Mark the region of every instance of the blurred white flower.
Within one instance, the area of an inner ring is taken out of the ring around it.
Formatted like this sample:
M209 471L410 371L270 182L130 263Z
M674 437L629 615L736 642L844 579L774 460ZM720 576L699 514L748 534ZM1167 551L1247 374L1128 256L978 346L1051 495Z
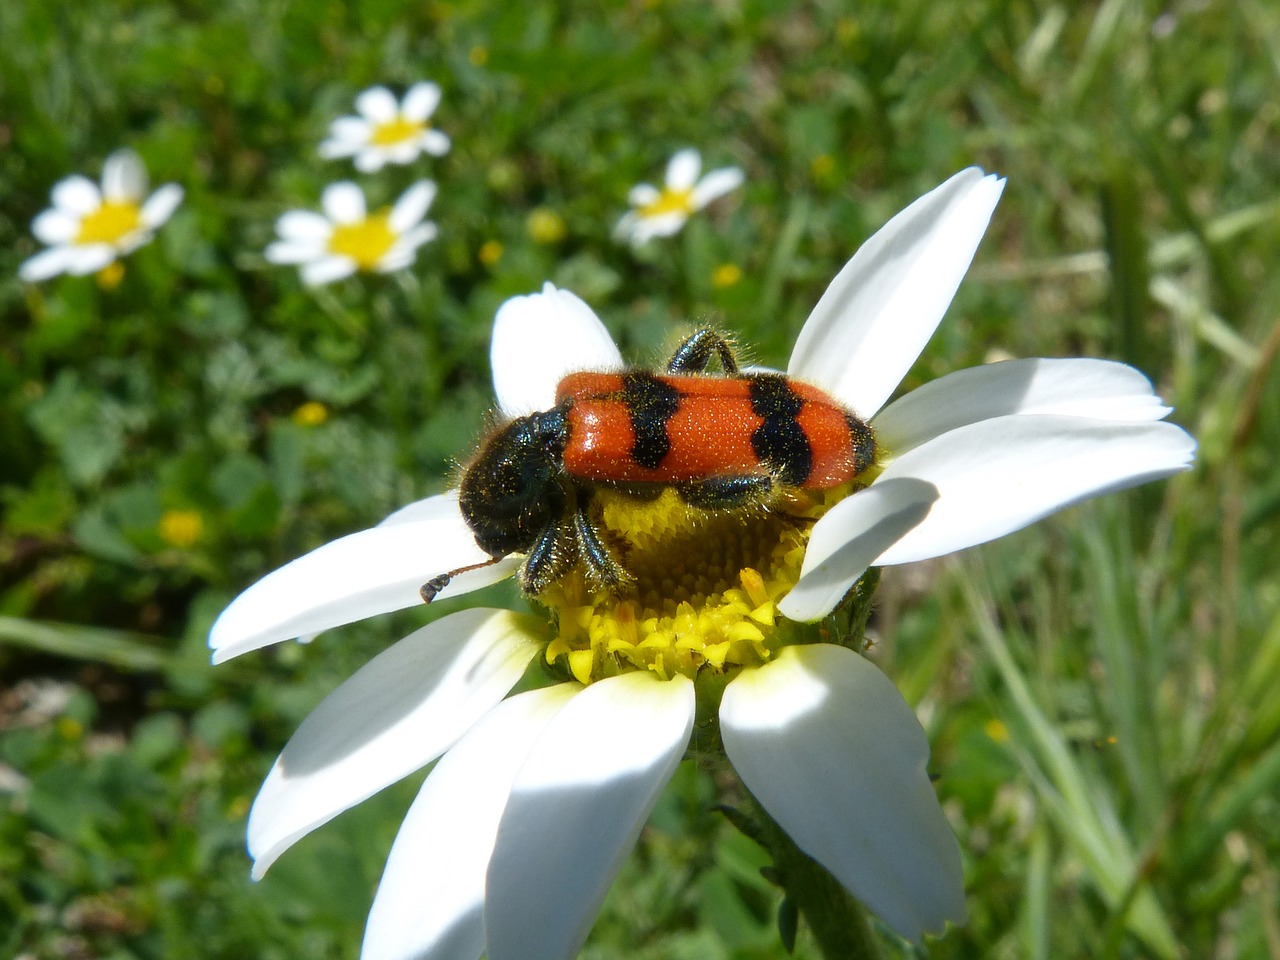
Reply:
M319 153L326 159L353 157L356 168L363 172L375 172L387 164L409 164L423 152L440 157L449 151L452 142L445 134L433 128L429 121L441 98L440 88L434 83L420 82L409 88L400 103L386 87L376 85L360 94L355 102L359 116L342 116L331 124L329 138L320 144Z
M408 266L415 258L417 249L437 237L437 226L424 218L436 194L436 185L431 181L419 181L407 190L391 208L368 214L363 192L356 184L344 181L327 186L322 197L323 214L298 210L286 212L277 220L276 229L281 238L268 246L264 256L273 263L299 265L302 278L309 285L325 284L344 278L358 271L390 273Z
M669 236L678 232L692 214L742 184L743 172L737 167L718 168L699 178L702 160L695 149L684 149L675 154L668 164L662 189L647 183L638 184L630 191L628 200L634 209L623 216L615 228L615 239L638 247L654 237Z
M154 230L167 221L183 198L183 189L175 184L163 185L147 198L147 173L139 156L131 150L123 149L112 153L104 163L100 187L83 175L76 174L57 182L51 193L52 207L35 218L31 232L49 248L25 261L18 270L22 279L33 283L63 273L82 275L97 272L152 239Z

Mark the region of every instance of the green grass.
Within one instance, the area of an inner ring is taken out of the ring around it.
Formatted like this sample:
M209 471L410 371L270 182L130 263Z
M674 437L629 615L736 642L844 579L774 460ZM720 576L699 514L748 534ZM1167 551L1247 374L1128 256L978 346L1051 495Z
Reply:
M244 813L273 757L311 706L414 619L383 618L211 668L203 638L221 605L263 571L443 487L486 420L488 326L499 302L551 279L591 301L632 360L651 362L676 327L711 319L737 332L759 361L778 364L826 283L865 237L912 198L972 162L1010 178L973 272L907 386L1001 353L1124 358L1149 374L1202 446L1192 474L1084 507L959 557L886 573L874 622L879 661L916 704L931 736L939 790L965 850L970 924L903 956L985 958L1280 957L1280 518L1278 333L1280 221L1280 12L1263 0L1211 5L940 3L826 4L660 2L592 5L234 0L173 4L90 0L77 4L0 3L0 833L0 956L117 958L354 957L381 864L416 783L401 784L316 832L254 886L242 845ZM279 212L316 205L323 185L353 172L314 154L328 122L375 81L401 87L427 77L446 89L437 119L456 145L448 156L358 179L382 203L423 174L439 181L439 236L408 273L311 291L261 256ZM683 770L608 900L586 957L778 958L777 893L760 875L761 854L714 813L711 784ZM37 247L27 227L63 174L98 174L103 157L124 144L143 154L155 182L182 183L187 201L110 292L83 278L23 286L15 270ZM632 183L658 177L669 153L685 144L746 169L747 186L672 240L636 256L608 237ZM204 533L189 549L167 545L157 530L165 510L198 510ZM565 219L563 240L535 243L526 220L540 206ZM312 399L330 410L323 425L299 426L291 414ZM718 289L711 274L726 262L742 268L740 283ZM477 254L491 240L503 253L490 267Z

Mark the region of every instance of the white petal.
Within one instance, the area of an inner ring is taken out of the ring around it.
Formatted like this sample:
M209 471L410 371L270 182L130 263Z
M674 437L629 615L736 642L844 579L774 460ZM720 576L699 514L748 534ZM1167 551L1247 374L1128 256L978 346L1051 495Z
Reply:
M277 241L268 245L264 252L264 256L270 263L292 265L311 262L327 257L326 247L311 241Z
M796 843L900 935L917 942L925 931L940 932L947 921L962 922L966 915L960 854L926 772L929 746L917 718L892 683L868 661L847 648L826 644L785 647L774 661L757 670L745 671L726 688L719 713L725 750L749 790Z
M412 185L396 202L389 216L389 225L397 233L403 233L421 221L426 214L437 193L436 184L429 180L422 180Z
M737 188L742 184L744 177L743 173L738 167L716 169L710 172L704 176L694 189L691 199L695 209L701 209L711 202Z
M432 222L419 223L398 239L386 256L389 258L402 257L408 262L416 255L416 249L435 239L438 234L438 227Z
M961 370L928 383L886 406L873 421L877 439L897 456L941 434L964 425L999 416L1018 414L1050 414L1136 422L1159 420L1172 411L1154 393L1150 381L1138 370L1114 361L1087 359L1035 359L1010 360Z
M632 232L633 243L638 246L643 244L656 237L662 237L671 236L679 232L688 221L688 215L682 211L672 211L656 215L640 217Z
M211 629L209 643L216 663L266 645L422 603L418 590L427 580L456 568L491 559L478 547L458 508L456 492L433 498L430 509L423 505L419 519L369 529L332 541L269 574L243 592L225 609ZM459 575L440 595L455 596L497 581L510 574L510 565L498 569L487 567Z
M409 164L417 158L421 151L420 138L415 137L414 139L388 145L382 148L387 162L403 165Z
M609 885L630 850L661 791L679 764L692 728L695 704L693 682L681 676L667 682L645 673L629 673L592 684L571 700L552 720L516 778L502 819L488 873L485 912L489 960L565 960L574 956L585 939Z
M434 112L441 99L441 91L438 85L428 82L419 82L410 87L403 99L400 111L403 117L411 121L424 121Z
M338 159L351 156L360 148L361 144L335 139L328 139L318 144L318 154L325 159Z
M260 878L279 855L293 843L333 817L440 756L510 691L538 650L539 620L529 615L480 608L461 611L423 627L379 654L328 696L307 717L281 753L258 794L248 820L248 845L255 878Z
M76 258L76 248L65 246L56 246L35 255L23 262L18 270L22 280L32 283L42 281L59 274L69 272L70 265Z
M660 200L661 194L658 188L648 183L641 183L630 189L628 196L628 202L635 207L645 207Z
M50 209L44 211L33 220L31 226L32 234L44 244L49 245L68 243L78 235L80 227L80 219L57 209Z
M357 147L367 142L371 136L373 127L366 119L360 117L346 116L334 120L330 125L330 137L332 141L339 141L353 147Z
M357 169L364 173L372 173L381 170L387 161L386 151L382 147L370 146L362 149L356 154L354 162Z
M288 241L301 241L313 244L326 244L332 233L334 227L329 220L320 214L311 211L293 210L282 214L276 222L276 230L280 237Z
M799 621L816 621L831 612L872 562L925 517L938 497L938 491L932 484L909 478L877 482L865 490L855 493L836 505L814 525L805 553L800 579L779 605L779 610L788 618Z
M363 192L355 183L348 181L341 181L329 185L322 194L322 206L328 218L336 224L347 224L357 222L366 217L366 205Z
M433 129L428 129L422 135L422 146L427 153L433 156L443 156L451 149L451 139L443 132Z
M510 298L497 310L491 344L491 363L496 397L501 410L508 418L551 409L555 404L555 390L560 380L569 372L613 370L623 368L622 358L610 335L592 309L572 292L559 289L547 282L540 293Z
M375 123L384 123L395 118L398 113L398 104L393 94L386 87L376 86L363 92L357 97L355 104L359 113Z
M1002 191L1004 179L985 175L977 168L967 168L910 205L863 244L828 287L801 330L788 366L788 374L814 383L831 392L865 420L878 411L916 359L940 321L972 259Z
M614 227L613 234L615 241L632 245L637 245L634 240L634 234L640 219L636 212L632 211L622 216Z
M516 696L497 705L450 749L431 772L405 818L390 853L369 917L361 954L362 960L455 960L479 958L485 949L484 906L485 878L500 819L515 777L549 722L580 688L573 684L560 684Z
M106 200L114 202L139 202L147 189L147 176L145 168L140 158L133 150L121 149L112 153L105 161L102 176L102 191Z
M117 249L110 243L97 243L87 245L75 245L65 248L69 252L65 271L73 275L85 275L97 272L117 260Z
M337 255L323 257L303 265L300 271L304 283L311 286L318 286L337 281L352 275L357 271L357 264L351 257Z
M143 204L140 211L142 223L149 229L155 229L167 221L182 201L184 194L183 188L175 184L165 184L158 188Z
M1170 423L1130 423L1044 415L1015 415L986 420L950 431L892 461L876 483L899 477L913 477L935 484L940 496L927 517L875 561L877 565L899 564L939 556L1011 533L1059 510L1088 498L1168 476L1190 467L1196 443L1184 430Z
M687 148L676 153L669 161L665 175L665 183L668 188L675 190L683 190L693 188L696 182L701 168L701 159L697 149Z
M67 213L78 216L82 216L97 210L102 202L102 196L97 185L83 175L72 175L58 182L52 189L51 197L54 207Z

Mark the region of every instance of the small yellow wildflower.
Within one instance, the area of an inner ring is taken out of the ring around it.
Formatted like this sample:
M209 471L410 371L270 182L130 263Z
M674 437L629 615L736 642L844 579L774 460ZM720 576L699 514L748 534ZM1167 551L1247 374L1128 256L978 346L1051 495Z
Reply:
M526 228L529 235L537 244L548 245L557 243L564 239L566 232L566 225L562 217L555 211L546 207L537 207L529 214L526 221Z
M734 263L723 263L713 271L711 280L714 287L722 289L736 285L742 278L742 269Z
M302 427L314 427L325 423L329 417L329 410L324 404L317 401L307 401L298 407L293 413L291 417L293 423Z
M503 244L496 240L488 240L479 248L478 257L481 263L487 267L491 267L497 264L503 255L504 251Z
M181 549L189 548L199 541L203 535L204 525L203 517L198 511L187 509L166 510L159 521L158 530L161 539L172 546Z

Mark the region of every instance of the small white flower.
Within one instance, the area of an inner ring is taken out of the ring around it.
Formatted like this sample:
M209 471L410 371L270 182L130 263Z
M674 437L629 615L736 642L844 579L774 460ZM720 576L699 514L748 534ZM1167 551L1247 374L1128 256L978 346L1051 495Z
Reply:
M675 154L668 163L664 186L660 189L648 183L639 184L630 191L628 199L634 209L622 217L615 228L615 238L637 247L654 237L669 236L678 232L692 214L741 185L744 173L737 167L720 168L709 172L700 178L701 158L695 149L684 149Z
M286 212L277 220L276 229L281 239L267 246L265 257L273 263L299 265L304 282L311 285L325 284L344 278L358 271L390 273L407 267L415 258L417 249L437 237L437 226L424 218L436 194L436 185L430 181L419 181L408 189L391 208L368 214L363 192L356 184L344 181L328 186L321 197L324 214L298 210Z
M32 224L32 233L49 248L25 261L18 270L23 281L35 282L63 273L82 275L97 272L151 240L155 230L168 220L183 198L183 189L175 184L163 185L147 198L147 174L141 160L133 150L123 149L112 153L104 163L100 188L83 175L72 175L55 184L51 194L52 207L36 217Z
M440 88L434 83L420 82L410 87L400 103L386 87L378 86L366 90L357 97L355 103L359 116L343 116L330 124L330 136L319 147L320 155L327 159L353 157L356 168L363 172L375 172L387 164L409 164L423 152L440 157L450 150L450 139L428 122L441 98Z
M834 280L800 334L787 373L825 389L873 426L881 453L875 482L831 506L809 533L783 522L786 537L808 537L802 565L787 556L735 584L697 587L735 595L750 621L744 642L768 648L758 660L702 657L690 675L678 662L702 626L689 598L678 642L638 669L633 658L653 652L645 611L629 596L606 608L561 609L557 637L542 617L496 609L472 609L440 618L383 652L332 693L304 722L274 765L250 813L249 842L256 877L304 835L396 780L436 760L397 837L369 917L362 956L367 960L569 960L581 946L610 884L689 743L701 678L727 680L717 713L725 753L749 790L793 840L898 933L912 940L965 918L962 860L926 772L929 744L914 714L890 681L857 652L830 642L783 646L774 626L777 613L808 622L832 610L868 565L923 560L1003 535L1083 499L1188 469L1195 447L1139 372L1120 364L1087 359L1008 361L951 374L885 405L940 321L980 242L1004 182L969 168L914 202L867 242ZM441 574L486 561L451 492L406 506L375 527L321 546L247 588L220 616L209 637L217 662L280 641L419 603L418 587ZM571 371L619 369L622 356L598 318L582 300L548 284L541 293L507 301L494 322L492 364L500 412L509 418L552 407L559 379ZM563 664L556 647L565 650L574 679L508 697L535 655ZM456 575L441 593L455 597L512 575L522 558L511 556ZM652 591L696 561L697 546L686 540L678 564L656 550ZM589 669L598 649L612 671Z

